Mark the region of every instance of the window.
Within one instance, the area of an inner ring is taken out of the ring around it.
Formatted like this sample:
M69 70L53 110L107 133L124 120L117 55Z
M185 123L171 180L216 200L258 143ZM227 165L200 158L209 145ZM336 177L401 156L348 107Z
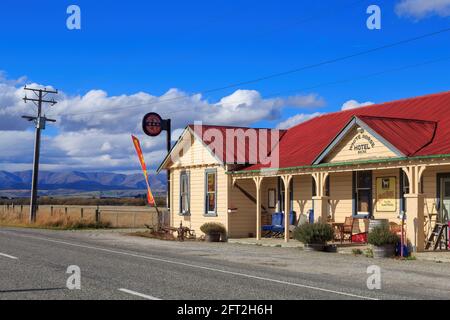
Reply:
M190 213L190 208L189 179L189 175L187 172L183 171L180 175L180 214L183 215L189 215Z
M268 189L268 208L272 209L276 207L276 189L270 188L272 189Z
M325 182L325 196L330 197L330 176L328 175Z
M205 189L205 214L208 215L216 215L217 211L216 209L217 203L217 175L215 170L208 170L206 171L205 184L206 184Z
M285 210L285 188L283 180L279 177L278 180L278 185L279 193L278 191L279 199L279 210L280 212L284 212ZM292 178L290 184L289 189L289 193L290 207L292 211L293 203L293 180Z
M406 212L407 208L406 207L406 203L405 194L409 194L410 190L409 184L409 180L407 176L403 170L401 169L400 168L400 173L401 199L401 206L400 211Z
M354 203L354 215L360 215L367 216L371 214L372 208L372 171L359 171L354 173L354 177L353 181L354 189L354 197L353 195Z

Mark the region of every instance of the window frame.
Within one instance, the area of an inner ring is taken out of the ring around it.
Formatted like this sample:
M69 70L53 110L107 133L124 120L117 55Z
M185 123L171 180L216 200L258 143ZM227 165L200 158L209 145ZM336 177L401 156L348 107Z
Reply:
M406 201L405 194L409 194L410 187L409 180L405 172L401 169L400 170L400 182L399 180L400 188L400 213L408 211L407 210L407 205Z
M206 169L205 172L205 180L204 201L204 216L211 217L216 217L217 215L217 196L218 192L217 187L217 170L215 169ZM214 207L214 211L210 211L208 207L209 205L209 194L212 193L208 191L208 176L210 175L213 174L214 176L214 203L215 201Z
M278 190L277 195L278 193L278 211L284 213L285 209L284 201L285 199L285 189L283 180L279 176L277 186ZM291 179L289 189L289 191L290 211L293 211L293 206L294 202L293 198L294 186L294 179Z
M352 188L352 192L353 210L352 215L356 218L370 218L373 214L373 173L370 169L365 171L353 171ZM358 212L358 198L359 193L357 192L365 190L363 191L369 191L368 198L368 212ZM363 173L370 175L370 187L358 187L358 174Z
M277 204L277 192L276 188L269 188L268 191L268 204L267 204L269 209L275 209Z
M180 179L179 206L179 215L182 216L189 216L190 214L190 175L188 171L181 171L180 174ZM187 210L183 210L183 194L182 189L183 183L183 179L187 180L186 184L187 190L186 194L187 198Z

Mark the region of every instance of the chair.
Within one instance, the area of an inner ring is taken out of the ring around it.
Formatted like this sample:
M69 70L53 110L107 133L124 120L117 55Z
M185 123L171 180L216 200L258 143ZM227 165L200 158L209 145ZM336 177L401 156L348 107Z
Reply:
M343 224L341 233L342 235L342 240L344 240L345 236L348 235L349 237L350 242L352 242L352 238L353 232L354 223L355 219L352 217L346 217L345 220L344 224Z
M273 229L278 226L282 226L284 214L280 212L278 212L273 214L272 215L272 220L271 225L266 225L262 226L262 231L265 232L266 232L265 237L269 237L273 233Z
M309 223L308 216L306 214L302 213L300 213L298 218L297 223L296 225L290 225L289 227L289 231L294 232L296 228L300 227L305 224L307 224Z
M277 236L283 234L284 234L285 230L284 225L284 213L282 221L283 220L281 225L277 225L273 227L272 232ZM289 225L295 225L296 217L296 213L295 211L291 211L289 215Z
M308 215L309 223L312 224L314 223L314 210L312 209L310 209L306 212L308 212L307 215Z

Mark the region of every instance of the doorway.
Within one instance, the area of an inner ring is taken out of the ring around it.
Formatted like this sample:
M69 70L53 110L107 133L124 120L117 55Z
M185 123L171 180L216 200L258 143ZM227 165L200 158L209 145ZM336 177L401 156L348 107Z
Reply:
M445 223L449 221L450 204L450 177L445 177L440 179L440 192L441 190L440 199L441 199L440 208L438 215L438 222L443 223Z

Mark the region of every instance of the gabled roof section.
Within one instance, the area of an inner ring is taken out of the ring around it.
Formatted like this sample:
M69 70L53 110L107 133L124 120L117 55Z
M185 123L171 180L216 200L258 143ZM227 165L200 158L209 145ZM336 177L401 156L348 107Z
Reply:
M375 132L406 156L427 156L443 154L450 154L450 91L405 99L322 115L311 119L291 128L284 134L279 146L280 154L279 168L286 168L313 165L320 155L332 142L349 122L356 116ZM248 166L245 170L260 170L269 167L259 164Z
M358 116L366 125L372 129L406 156L412 156L432 142L436 132L437 126L437 122L424 120L394 118L367 116Z
M318 157L314 160L313 164L320 164L330 153L346 136L354 127L360 127L374 136L386 147L394 153L398 157L412 156L418 151L430 143L433 139L437 127L437 123L433 121L428 121L420 120L382 117L368 116L354 116L351 120L331 142L324 151L320 153Z
M183 133L162 162L157 171L158 172L167 167L171 154L175 152L184 135L188 132L196 139L200 141L203 145L221 165L232 164L253 165L260 162L259 156L268 156L286 132L286 130L277 130L261 128L236 127L230 126L197 125L188 125L183 132Z
M201 126L189 125L188 127L194 132L196 137L200 138L203 142L223 164L255 164L259 163L260 150L261 148L261 155L268 156L287 130L278 130L262 128L235 127L229 126L224 126L202 125ZM216 140L218 136L222 137L221 141Z
M318 164L322 162L352 131L353 133L353 129L359 127L370 133L371 135L376 137L380 141L397 156L405 156L402 152L386 141L381 137L362 121L358 117L354 116L343 128L339 133L327 146L317 157L313 162L313 164Z

